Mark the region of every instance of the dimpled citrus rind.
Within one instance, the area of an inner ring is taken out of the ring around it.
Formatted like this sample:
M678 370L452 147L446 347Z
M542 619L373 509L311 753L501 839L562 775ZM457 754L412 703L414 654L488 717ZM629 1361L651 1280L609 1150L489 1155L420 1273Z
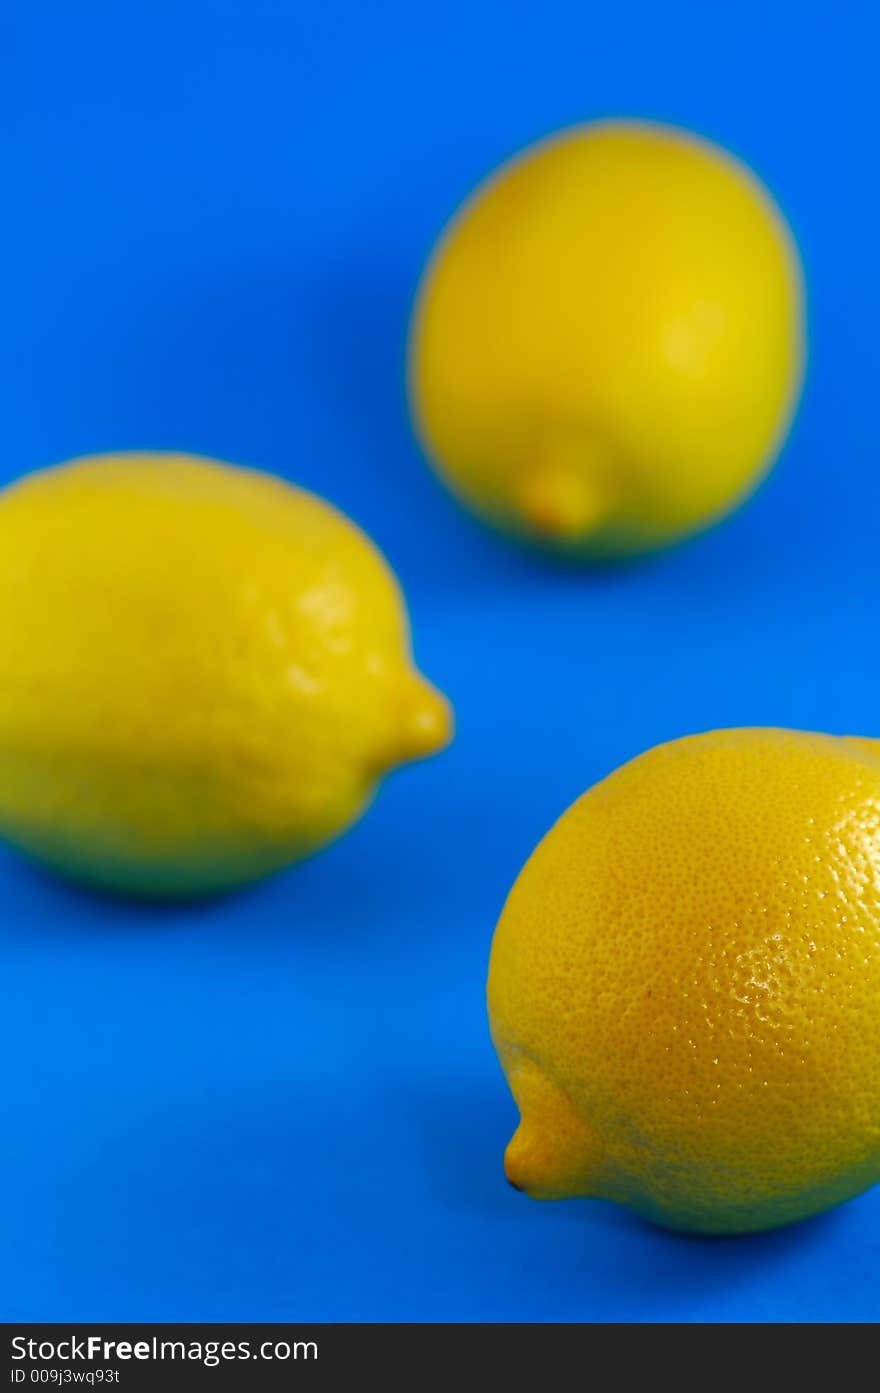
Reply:
M380 776L395 764L443 744L448 721L444 702L411 668L407 617L397 583L378 551L357 527L323 500L266 474L185 455L132 454L89 458L29 476L0 494L0 830L16 846L62 873L104 888L146 895L190 895L231 888L286 865L337 835L364 809Z
M719 731L654 748L612 774L574 804L538 846L510 893L495 935L488 984L493 1038L523 1117L505 1160L511 1182L538 1196L586 1195L616 1200L669 1227L708 1233L742 1233L799 1220L860 1192L880 1178L880 743L772 729Z
M424 275L413 316L409 354L409 393L414 422L430 461L458 498L496 528L572 559L606 559L653 550L685 538L728 513L754 488L780 451L800 392L805 356L803 281L797 249L780 211L758 180L728 153L682 130L634 121L608 121L569 129L522 152L485 181L460 210L439 242Z

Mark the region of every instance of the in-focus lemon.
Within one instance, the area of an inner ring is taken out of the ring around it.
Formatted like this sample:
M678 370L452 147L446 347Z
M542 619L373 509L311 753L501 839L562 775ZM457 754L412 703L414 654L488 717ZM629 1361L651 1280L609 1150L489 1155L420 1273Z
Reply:
M655 549L701 529L735 507L769 468L786 434L801 386L804 351L802 281L797 250L781 215L758 180L726 152L682 130L620 120L570 129L525 151L484 183L454 219L430 261L419 293L411 332L409 376L412 413L428 454L453 491L484 518L508 532L576 557L611 557Z
M616 771L575 803L537 847L510 894L493 943L488 994L493 1038L522 1117L505 1157L512 1184L537 1197L590 1196L618 1201L665 1226L707 1233L738 1233L786 1224L849 1198L880 1179L880 743L781 730L743 729L698 735L655 748Z
M189 895L231 888L279 868L334 837L362 812L382 775L403 761L430 754L446 743L451 728L447 703L412 669L406 611L396 580L375 547L350 521L321 499L266 474L184 455L127 454L81 460L27 477L0 494L0 835L68 876L114 890L146 895Z

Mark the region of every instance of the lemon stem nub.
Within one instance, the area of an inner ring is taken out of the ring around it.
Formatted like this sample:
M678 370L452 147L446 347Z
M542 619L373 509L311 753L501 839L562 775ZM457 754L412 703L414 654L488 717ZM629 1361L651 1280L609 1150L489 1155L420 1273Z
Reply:
M574 539L593 532L607 516L609 505L606 485L599 472L595 450L583 442L564 442L535 459L522 472L517 493L517 500L521 516L531 531L540 536L563 540Z
M550 1199L598 1194L598 1181L605 1162L598 1139L569 1096L530 1058L518 1058L508 1077L521 1114L521 1122L508 1145L505 1155L505 1173L510 1184L534 1198Z
M442 694L422 677L418 675L413 681L407 692L403 710L402 726L399 732L397 758L401 760L413 760L433 755L445 747L451 741L454 721L450 704Z

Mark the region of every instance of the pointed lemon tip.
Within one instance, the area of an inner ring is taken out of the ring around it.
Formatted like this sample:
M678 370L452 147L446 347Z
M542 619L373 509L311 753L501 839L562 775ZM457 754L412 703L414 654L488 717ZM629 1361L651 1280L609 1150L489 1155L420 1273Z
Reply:
M400 732L398 753L399 759L412 760L427 757L439 752L451 742L454 730L454 717L451 705L445 696L419 675L414 681L407 695L402 728Z
M530 1193L534 1190L535 1182L534 1148L530 1146L522 1122L508 1144L504 1157L504 1169L506 1178L511 1186L518 1191Z
M563 456L557 459L550 458L537 463L521 477L517 491L516 502L521 517L532 532L547 539L574 540L595 530L605 518L609 510L608 500L600 485L576 459Z
M527 1122L522 1121L510 1141L505 1152L504 1167L506 1178L512 1187L536 1199L563 1198L578 1192L567 1173L569 1158L564 1155L556 1156L547 1136L543 1135Z
M599 1195L598 1182L600 1160L593 1136L579 1127L564 1129L557 1135L536 1127L531 1121L523 1120L508 1144L504 1158L505 1175L512 1187L535 1199L557 1199Z
M542 1067L530 1059L519 1058L510 1070L509 1078L521 1116L520 1122L506 1149L504 1163L506 1176L512 1186L537 1199L598 1196L605 1164L602 1146L593 1128L560 1085L547 1075Z

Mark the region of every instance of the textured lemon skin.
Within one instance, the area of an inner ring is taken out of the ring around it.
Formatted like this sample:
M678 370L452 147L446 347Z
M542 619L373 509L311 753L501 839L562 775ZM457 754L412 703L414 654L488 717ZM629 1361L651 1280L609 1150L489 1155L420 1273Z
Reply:
M799 1220L855 1195L880 1178L880 743L780 730L714 731L657 747L618 770L579 799L540 843L515 884L499 922L492 951L488 994L492 1036L523 1118L505 1157L509 1179L535 1197L590 1196L615 1200L668 1227L706 1233L743 1233Z
M574 128L526 150L483 184L453 220L425 271L413 316L409 360L410 399L416 428L436 469L463 501L501 529L574 557L605 558L652 550L703 528L735 507L771 465L789 427L804 372L804 317L802 280L797 251L780 214L759 182L724 151L677 129L633 122L610 122Z
M229 889L288 864L334 837L364 810L381 775L401 761L430 753L449 738L449 712L443 699L411 669L406 611L395 580L378 551L353 524L322 500L266 474L183 455L128 454L85 459L32 475L0 493L0 835L64 874L112 890L148 895L190 895Z

